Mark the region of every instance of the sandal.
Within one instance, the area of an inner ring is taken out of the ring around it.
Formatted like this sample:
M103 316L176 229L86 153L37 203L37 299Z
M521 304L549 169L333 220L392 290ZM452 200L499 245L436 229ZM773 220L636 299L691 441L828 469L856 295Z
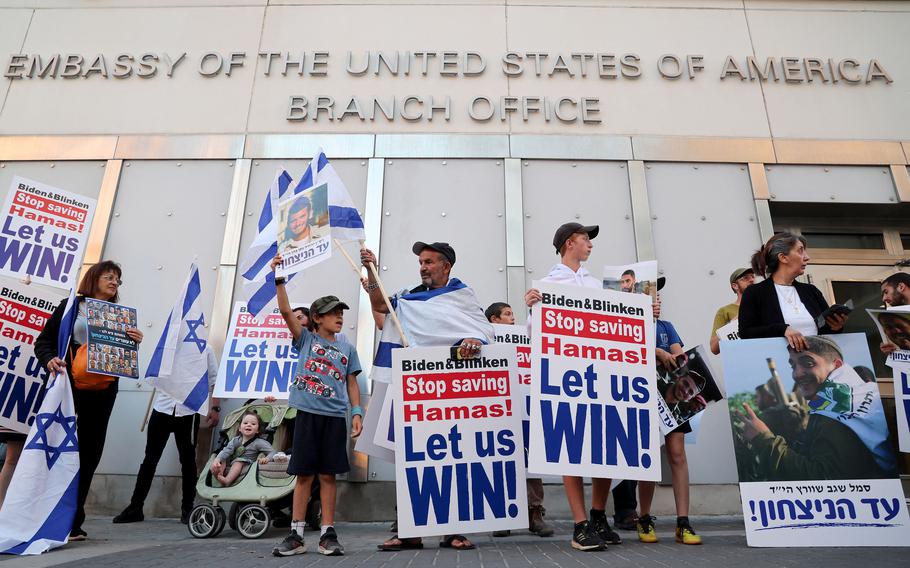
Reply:
M472 550L476 548L476 546L468 540L465 536L457 534L452 535L446 535L439 545L440 548L449 548L457 550ZM461 542L456 546L455 541Z
M423 547L422 539L418 537L401 539L396 535L381 544L377 545L377 549L380 551L396 552L404 550L415 550L422 549Z

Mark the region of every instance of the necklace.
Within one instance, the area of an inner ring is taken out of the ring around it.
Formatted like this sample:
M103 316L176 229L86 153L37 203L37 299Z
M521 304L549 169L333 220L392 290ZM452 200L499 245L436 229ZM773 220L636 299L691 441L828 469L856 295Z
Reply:
M797 301L797 295L795 287L778 285L780 291L783 295L785 301L791 308L796 316L801 312L800 307Z

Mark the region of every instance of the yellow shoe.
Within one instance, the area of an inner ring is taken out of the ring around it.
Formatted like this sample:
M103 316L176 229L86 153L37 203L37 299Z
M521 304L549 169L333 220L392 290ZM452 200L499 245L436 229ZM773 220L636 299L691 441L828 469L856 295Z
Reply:
M702 540L701 536L697 535L689 524L686 523L680 526L677 526L675 536L676 534L676 542L688 545L702 545Z
M658 538L656 534L654 523L654 517L647 515L642 515L636 523L639 540L643 543L658 543Z

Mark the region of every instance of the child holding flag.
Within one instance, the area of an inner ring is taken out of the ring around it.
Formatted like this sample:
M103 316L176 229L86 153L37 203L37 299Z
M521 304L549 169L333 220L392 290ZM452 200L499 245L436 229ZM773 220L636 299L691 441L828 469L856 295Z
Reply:
M343 327L343 311L350 307L334 296L324 296L313 301L310 307L310 323L312 331L305 329L291 307L285 288L285 278L277 277L275 281L279 309L295 339L294 346L299 350L299 360L293 381L289 388L289 405L297 410L292 451L287 473L297 475L293 498L291 530L289 535L273 549L274 556L289 556L306 552L303 535L307 505L314 477L318 475L323 516L318 551L325 555L344 555L333 525L336 493L336 475L348 472L346 416L350 400L352 406L351 437L356 438L361 433L363 411L360 405L360 394L357 378L361 368L356 349L349 343L338 340L337 335ZM281 264L280 253L270 262L273 271Z

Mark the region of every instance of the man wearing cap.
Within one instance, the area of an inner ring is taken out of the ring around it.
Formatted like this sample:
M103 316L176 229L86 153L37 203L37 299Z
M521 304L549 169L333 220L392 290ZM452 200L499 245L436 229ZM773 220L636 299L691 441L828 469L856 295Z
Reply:
M412 252L418 256L421 284L409 290L402 290L390 299L410 345L414 347L437 346L457 346L459 358L471 358L480 354L481 344L494 342L494 331L472 289L458 279L450 276L451 270L456 261L456 252L447 242L417 242L412 247ZM374 362L373 380L383 380L383 373L389 373L390 351L397 346L386 340L395 331L394 326L386 322ZM373 273L369 270L369 279L364 287L369 295L373 312L389 314L388 307ZM394 551L423 547L421 538L400 538L396 535L377 547L384 551ZM443 536L440 547L462 550L474 549L474 545L464 535ZM377 258L371 250L364 248L361 252L361 260L364 266L377 263Z
M619 544L623 541L610 527L605 511L611 483L611 479L597 478L592 479L592 507L589 521L585 507L583 478L575 476L563 476L564 487L575 524L571 544L574 549L585 551L603 550L607 544ZM560 263L556 264L542 281L546 282L599 289L603 288L602 281L592 276L582 263L589 259L593 246L592 241L600 231L598 225L587 226L573 222L564 224L557 229L552 242L556 252L560 257ZM530 308L542 300L540 290L531 287L525 294L526 305Z
M809 417L807 426L793 439L786 439L775 432L744 402L742 411L735 411L736 422L740 423L743 436L753 449L754 457L767 481L794 481L840 479L865 479L897 477L896 459L888 438L888 429L877 385L864 382L852 367L845 363L841 348L827 336L806 336L806 349L798 352L788 347L795 390L808 401Z
M755 276L754 271L750 268L737 268L731 275L729 280L731 289L736 295L735 301L718 309L715 316L710 339L710 350L716 355L720 353L720 340L717 334L717 330L727 325L738 318L739 308L742 298L744 290L755 283Z

